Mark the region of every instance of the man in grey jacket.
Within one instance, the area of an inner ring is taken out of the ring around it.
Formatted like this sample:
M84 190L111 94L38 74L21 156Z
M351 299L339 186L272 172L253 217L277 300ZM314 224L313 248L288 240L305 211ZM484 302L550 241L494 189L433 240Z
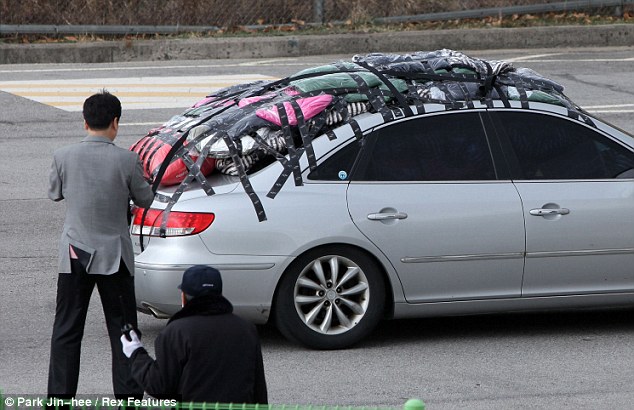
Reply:
M128 215L130 198L137 206L146 208L152 204L154 195L151 188L144 178L138 155L114 144L118 131L122 105L115 96L104 91L87 98L82 108L87 135L80 143L64 147L55 151L51 168L48 195L54 201L66 200L66 217L59 245L59 274L57 288L57 303L52 337L48 385L48 397L71 398L76 394L79 375L81 343L91 294L96 284L101 299L112 349L112 377L115 396L119 398L143 397L143 390L132 378L128 361L121 351L119 341L124 316L135 328L137 324L133 276L134 268L134 255L128 229Z

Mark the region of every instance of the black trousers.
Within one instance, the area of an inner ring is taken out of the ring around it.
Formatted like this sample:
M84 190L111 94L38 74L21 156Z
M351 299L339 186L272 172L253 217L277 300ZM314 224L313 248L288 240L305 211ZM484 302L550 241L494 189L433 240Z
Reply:
M130 369L129 360L123 353L120 340L123 318L120 295L123 299L126 312L126 320L136 328L137 324L136 306L134 288L134 278L130 274L122 260L118 273L110 275L87 274L81 264L76 260L71 260L71 274L60 273L58 279L55 320L52 333L48 386L48 397L71 398L75 396L79 378L81 345L90 298L96 284L100 296L107 326L112 352L112 378L115 397L120 398L134 397L143 398L143 390L133 378Z

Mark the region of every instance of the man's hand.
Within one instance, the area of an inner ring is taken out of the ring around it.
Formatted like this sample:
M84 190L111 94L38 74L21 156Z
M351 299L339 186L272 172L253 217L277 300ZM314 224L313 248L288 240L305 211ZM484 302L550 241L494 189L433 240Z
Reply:
M131 330L129 334L131 340L128 340L125 334L122 335L120 339L122 344L123 351L126 357L130 358L134 352L139 348L143 348L143 345L135 331Z

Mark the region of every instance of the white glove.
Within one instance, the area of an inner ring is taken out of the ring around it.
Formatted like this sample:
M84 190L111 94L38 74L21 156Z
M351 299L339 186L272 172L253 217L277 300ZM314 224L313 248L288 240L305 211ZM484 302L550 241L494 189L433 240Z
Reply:
M129 333L131 340L127 339L125 334L122 335L120 339L122 344L123 351L126 357L130 358L134 352L139 348L144 346L133 329Z

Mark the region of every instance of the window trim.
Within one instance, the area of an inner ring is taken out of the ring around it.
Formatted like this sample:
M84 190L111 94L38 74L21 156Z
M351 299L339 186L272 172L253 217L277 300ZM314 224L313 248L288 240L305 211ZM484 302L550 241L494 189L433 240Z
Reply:
M497 138L489 132L488 116L486 107L481 108L441 111L421 114L381 124L365 131L364 138L367 142L365 146L360 150L360 154L356 161L350 180L351 183L380 184L450 184L458 183L460 184L487 183L491 183L501 181L509 181L510 173ZM488 147L489 157L490 157L495 175L495 179L459 180L418 180L414 181L408 180L380 181L363 181L355 179L355 174L361 169L368 166L370 159L368 154L376 143L377 139L374 134L384 128L409 121L420 120L445 115L468 115L466 114L477 115L480 121L480 126L485 138Z

